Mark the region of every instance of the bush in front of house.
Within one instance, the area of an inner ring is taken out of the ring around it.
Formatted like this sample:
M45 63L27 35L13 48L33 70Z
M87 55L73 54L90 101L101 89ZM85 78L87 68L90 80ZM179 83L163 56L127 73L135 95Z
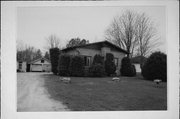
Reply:
M136 73L135 66L132 65L130 59L128 57L124 57L121 62L121 67L120 71L122 76L130 76L131 77L136 75Z
M84 61L83 57L79 56L75 56L71 59L70 68L70 72L71 76L84 76Z
M53 73L56 74L58 73L58 63L60 51L59 48L51 48L50 51L50 56L51 64L51 68Z
M165 82L167 81L167 61L166 56L167 58L166 54L165 54L161 52L155 52L153 53L149 56L142 69L142 74L145 79L149 80L160 79Z
M70 74L69 67L71 59L71 57L69 55L63 54L59 56L58 70L58 74L61 76L69 76Z
M98 54L97 53L94 57L92 65L90 66L88 75L92 77L100 77L105 76L104 60L104 57Z
M105 67L105 71L108 76L113 75L111 74L115 74L116 68L114 61L114 55L112 53L108 53L106 54Z
M97 64L98 63L94 64L89 68L89 75L93 77L101 77L105 76L105 69L103 65L99 63Z
M96 64L100 64L104 65L104 57L98 54L97 53L94 57L92 65L93 63L93 65Z

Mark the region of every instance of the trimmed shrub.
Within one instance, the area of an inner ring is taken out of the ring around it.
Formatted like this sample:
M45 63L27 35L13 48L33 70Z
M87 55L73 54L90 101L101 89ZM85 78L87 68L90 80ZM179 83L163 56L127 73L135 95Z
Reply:
M105 76L105 70L103 65L101 64L96 64L92 65L89 69L89 75L93 77L100 77Z
M74 56L71 61L70 66L70 72L71 76L84 76L84 59L80 56Z
M51 48L50 51L50 56L51 64L51 68L53 73L56 74L58 73L58 63L60 51L58 48Z
M63 54L59 56L59 61L58 68L58 72L60 76L69 76L70 74L69 68L71 57L68 55Z
M105 67L105 71L108 76L112 75L110 74L115 74L116 68L114 61L114 55L110 53L108 53L106 54Z
M167 81L167 63L166 54L165 54L161 52L155 52L153 53L149 56L142 69L142 74L145 79L149 80L160 79L165 82Z
M104 65L104 57L98 54L97 53L94 57L92 65L93 63L93 65L96 64L100 64Z
M124 57L122 60L121 64L121 68L120 71L122 76L131 76L129 77L135 76L136 72L135 73L135 68L131 63L130 59L128 57ZM133 67L134 67L134 68L133 69Z

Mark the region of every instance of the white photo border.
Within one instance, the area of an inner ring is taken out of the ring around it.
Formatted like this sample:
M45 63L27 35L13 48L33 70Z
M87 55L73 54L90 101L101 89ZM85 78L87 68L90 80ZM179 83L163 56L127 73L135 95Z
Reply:
M2 119L47 119L60 119L58 118L67 119L85 119L83 118L90 119L94 118L101 119L120 119L118 118L128 119L179 119L179 30L178 25L179 27L179 10L178 1L26 1L28 2L22 1L17 2L7 1L1 1L1 53L1 85L2 90L1 91L1 103ZM52 6L50 7L57 6L117 6L162 6L166 7L166 35L167 57L168 65L167 98L168 103L167 107L167 111L87 111L83 112L79 111L61 112L17 112L17 104L16 93L17 95L16 86L17 82L16 81L16 49L17 27L17 7L33 7L35 6L37 7Z

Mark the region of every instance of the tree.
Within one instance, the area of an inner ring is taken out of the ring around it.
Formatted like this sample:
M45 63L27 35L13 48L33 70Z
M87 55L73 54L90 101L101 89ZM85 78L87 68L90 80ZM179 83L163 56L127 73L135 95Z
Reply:
M129 56L128 54L128 57L132 57L134 55L135 51L139 53L137 54L140 54L145 57L150 50L150 49L154 48L155 45L151 44L156 40L154 40L156 33L156 31L153 25L153 23L150 19L150 18L145 15L145 13L139 14L141 13L136 13L132 11L126 11L120 16L114 17L114 19L110 26L106 31L106 39L116 44L122 48L126 50L132 55Z
M142 67L143 61L143 57L145 57L152 49L153 48L158 45L158 40L155 27L154 28L153 22L151 22L150 18L143 13L144 14L138 15L136 22L136 26L134 27L136 28L135 35L136 38L138 43L137 48L137 52L141 58L141 69Z
M41 58L42 57L42 53L40 49L39 48L36 52L36 58Z
M46 51L44 57L49 60L50 60L50 57L49 52Z
M39 49L37 49L32 46L28 46L21 41L17 41L17 45L16 43L17 49L17 61L25 61L29 63L30 62L42 56L41 50Z
M87 40L83 39L81 40L78 36L77 38L73 38L67 43L66 47L72 47L82 45L88 44L90 42Z
M137 39L135 39L135 34L134 30L135 32L136 15L134 12L130 11L128 11L124 12L121 16L114 17L113 21L110 26L106 31L106 36L105 38L110 41L116 44L127 51L128 52L132 55L135 47L137 43ZM128 53L128 57L130 57L129 55Z
M60 39L55 35L50 35L47 39L46 37L47 46L45 48L49 50L49 49L54 48L60 48Z

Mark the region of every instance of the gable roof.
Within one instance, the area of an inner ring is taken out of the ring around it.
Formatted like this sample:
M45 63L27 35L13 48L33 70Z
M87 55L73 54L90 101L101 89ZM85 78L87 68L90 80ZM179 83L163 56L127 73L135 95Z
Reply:
M50 60L47 59L43 57L39 58L29 63L32 64L40 60L45 60L50 63Z
M113 43L110 42L105 40L106 41L103 41L92 43L87 44L78 46L76 46L70 47L60 50L65 52L76 49L77 48L84 48L94 46L98 46L102 47L105 46L109 46L117 50L126 54L130 54L125 50L123 49L118 46L113 44Z

